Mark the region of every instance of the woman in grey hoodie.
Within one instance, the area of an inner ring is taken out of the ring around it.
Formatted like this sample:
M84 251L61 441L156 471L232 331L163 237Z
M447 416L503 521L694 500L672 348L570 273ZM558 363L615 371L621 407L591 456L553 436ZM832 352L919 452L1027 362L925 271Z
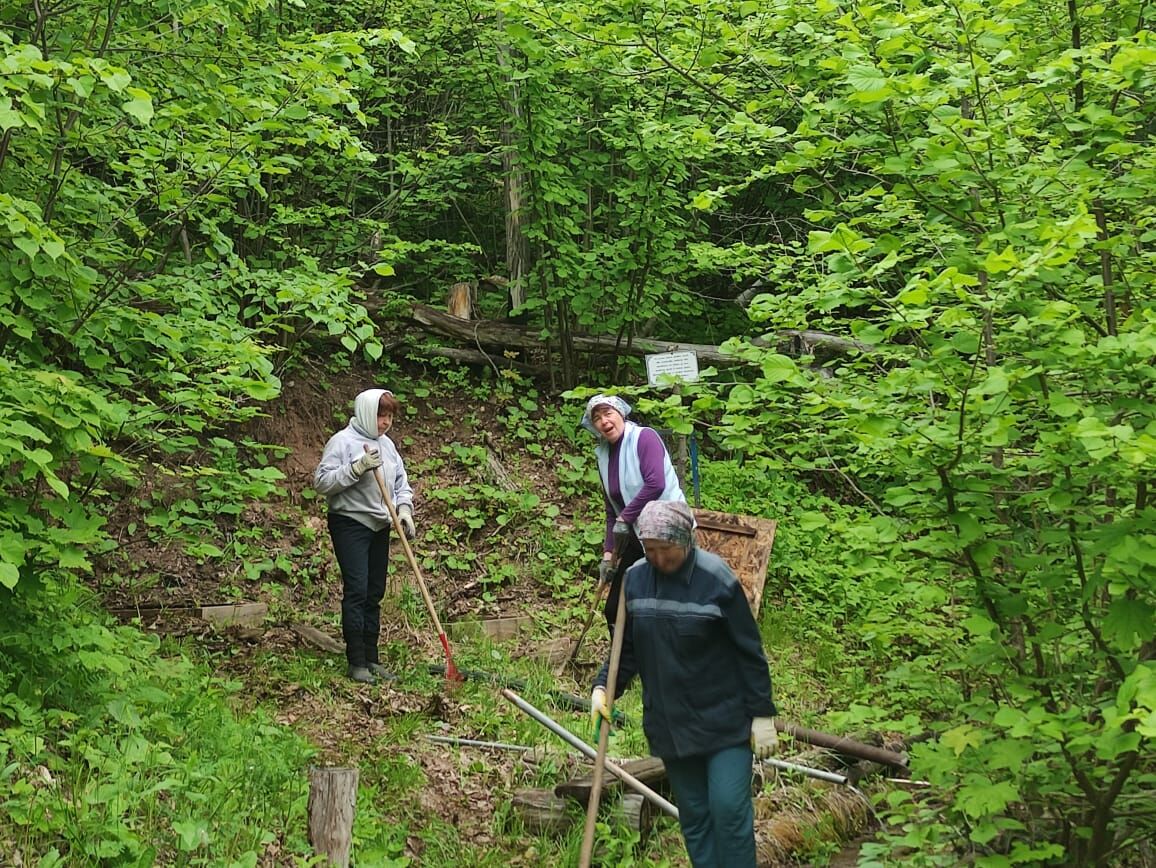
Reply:
M314 476L314 489L328 499L328 527L343 580L342 630L346 648L349 678L368 684L387 674L379 660L380 606L385 590L389 548L390 517L374 474L383 482L394 503L401 529L410 540L416 535L412 511L413 495L404 464L393 441L386 436L401 405L391 391L373 388L359 393L354 402L354 413L347 426L329 438Z

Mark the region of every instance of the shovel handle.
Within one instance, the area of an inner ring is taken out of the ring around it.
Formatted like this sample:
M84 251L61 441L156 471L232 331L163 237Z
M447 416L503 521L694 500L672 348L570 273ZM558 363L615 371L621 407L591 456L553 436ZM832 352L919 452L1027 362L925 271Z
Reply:
M409 541L400 525L399 518L382 476L377 471L375 467L373 474L381 493L383 501L390 516L392 525L397 530L405 555L417 581L420 591L440 638L445 636L444 631ZM369 446L365 445L365 451L370 452Z

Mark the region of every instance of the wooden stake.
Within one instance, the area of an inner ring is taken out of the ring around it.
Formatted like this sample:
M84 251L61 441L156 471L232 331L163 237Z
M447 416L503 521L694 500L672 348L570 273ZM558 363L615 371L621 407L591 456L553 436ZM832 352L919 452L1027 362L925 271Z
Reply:
M359 771L355 768L334 768L313 768L309 769L310 789L308 800L308 838L316 854L327 857L330 865L339 868L348 868L349 864Z

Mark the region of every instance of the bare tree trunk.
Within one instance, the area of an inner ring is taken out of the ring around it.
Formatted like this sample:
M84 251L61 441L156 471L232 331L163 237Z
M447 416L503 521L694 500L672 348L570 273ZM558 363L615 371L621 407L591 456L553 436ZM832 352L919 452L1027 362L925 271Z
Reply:
M505 77L504 118L500 131L502 150L503 184L505 201L506 261L509 280L509 299L511 312L518 310L526 301L526 276L528 271L529 249L523 226L523 200L525 184L524 173L516 142L516 133L522 118L520 90L514 75L509 48L502 33L504 29L504 15L499 11L496 19L499 32L497 43L497 62Z

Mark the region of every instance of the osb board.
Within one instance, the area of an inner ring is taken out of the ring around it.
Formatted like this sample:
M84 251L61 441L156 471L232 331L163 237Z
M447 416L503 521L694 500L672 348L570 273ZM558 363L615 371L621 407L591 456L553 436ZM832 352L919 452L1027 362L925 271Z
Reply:
M773 547L777 524L775 520L695 508L693 511L698 524L697 535L698 546L723 558L740 579L755 617L759 616L766 575Z

